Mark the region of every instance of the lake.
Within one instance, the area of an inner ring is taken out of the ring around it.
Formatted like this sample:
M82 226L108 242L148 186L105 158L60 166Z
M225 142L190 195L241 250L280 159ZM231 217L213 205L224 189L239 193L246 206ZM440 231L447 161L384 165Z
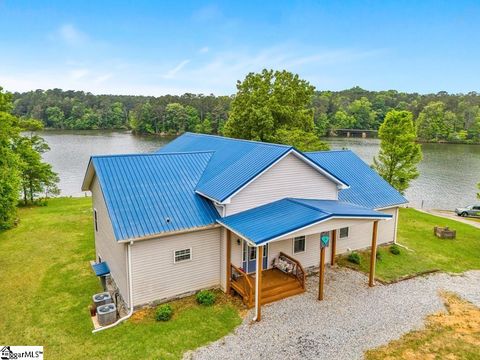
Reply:
M439 144L422 144L424 160L418 166L421 175L412 184L405 194L413 206L427 208L450 209L476 202L476 183L480 181L480 145ZM44 131L39 134L46 139L52 150L44 155L45 160L53 165L54 170L60 174L60 186L63 196L84 196L80 188L90 155L103 154L138 153L152 152L173 139L168 138L141 136L135 136L128 132L112 131ZM371 165L374 156L378 154L379 144L379 139L339 138L326 138L332 149L348 148L354 151L365 161Z

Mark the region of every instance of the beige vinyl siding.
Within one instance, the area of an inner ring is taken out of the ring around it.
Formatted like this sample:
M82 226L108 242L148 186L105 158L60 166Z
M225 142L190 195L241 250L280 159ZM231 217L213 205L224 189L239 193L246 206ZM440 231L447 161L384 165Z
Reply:
M230 215L287 197L323 199L337 199L338 193L336 184L321 174L309 165L293 154L289 154L273 166L232 198L231 203L226 205L226 214Z
M135 242L132 247L133 297L135 306L142 305L147 303L172 297L201 289L220 285L220 275L221 271L220 260L221 238L221 228L198 231L155 239ZM174 263L174 251L192 248L192 259L182 262Z
M286 253L286 254L291 256L300 262L304 268L318 267L320 262L320 235L319 233L316 234L306 235L305 252L297 253L293 253L293 238L269 243L269 267L271 267L271 261L278 256L280 252ZM330 263L330 245L326 250L326 263Z
M371 245L373 226L373 222L368 223L361 224L349 227L349 236L346 238L338 238L337 243L337 255L348 251L369 248ZM393 242L395 237L395 219L398 213L398 208L391 208L389 209L381 210L381 212L393 215L394 216L391 220L385 221L379 221L377 236L377 245Z
M97 212L97 217L98 231L95 231L95 239L96 261L100 255L102 260L107 262L111 271L111 275L119 289L124 300L128 303L127 265L126 254L126 245L116 241L114 236L113 229L106 206L101 188L97 177L95 176L92 182L91 188L93 207Z

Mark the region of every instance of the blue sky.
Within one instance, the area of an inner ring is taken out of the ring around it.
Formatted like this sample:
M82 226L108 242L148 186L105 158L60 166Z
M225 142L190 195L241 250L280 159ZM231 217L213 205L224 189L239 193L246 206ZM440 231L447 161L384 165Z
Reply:
M421 93L442 91L457 92L480 91L480 1L261 1L204 2L200 1L42 1L0 0L0 85L10 91L23 91L41 88L79 89L99 93L151 95L193 93L231 94L235 92L235 83L249 72L264 68L285 69L298 73L319 89L341 90L357 85L370 90L392 89Z

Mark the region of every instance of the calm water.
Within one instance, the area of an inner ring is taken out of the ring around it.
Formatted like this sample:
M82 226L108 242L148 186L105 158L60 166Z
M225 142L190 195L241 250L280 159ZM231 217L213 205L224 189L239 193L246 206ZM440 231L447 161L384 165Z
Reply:
M476 183L480 181L480 146L472 145L422 144L424 158L419 167L420 177L412 183L406 194L412 205L420 207L423 200L424 208L435 208L450 209L460 205L475 203ZM51 147L51 151L45 154L45 159L53 165L55 171L59 173L61 181L59 185L63 195L79 196L83 195L80 189L84 174L90 155L144 152L152 152L171 140L166 138L134 136L127 132L91 131L46 131L41 133ZM326 140L330 145L332 149L348 148L354 151L364 160L370 164L373 158L378 152L379 141L375 139L360 139L330 138Z

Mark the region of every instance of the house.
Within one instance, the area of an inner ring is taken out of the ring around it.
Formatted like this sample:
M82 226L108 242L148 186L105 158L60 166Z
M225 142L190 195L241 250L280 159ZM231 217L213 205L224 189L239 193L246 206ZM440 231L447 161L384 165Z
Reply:
M257 320L261 319L261 305L305 290L305 273L320 266L319 299L323 299L323 284L325 264L334 263L336 254L371 247L374 256L378 244L395 242L399 207L407 200L351 151L328 151L304 153L290 146L234 139L217 136L185 133L154 153L104 156L93 156L89 162L82 188L92 192L94 215L96 262L107 263L111 278L128 307L132 308L181 296L205 288L218 287L227 292L238 292L249 307L255 306ZM372 256L370 283L372 287L376 257Z

